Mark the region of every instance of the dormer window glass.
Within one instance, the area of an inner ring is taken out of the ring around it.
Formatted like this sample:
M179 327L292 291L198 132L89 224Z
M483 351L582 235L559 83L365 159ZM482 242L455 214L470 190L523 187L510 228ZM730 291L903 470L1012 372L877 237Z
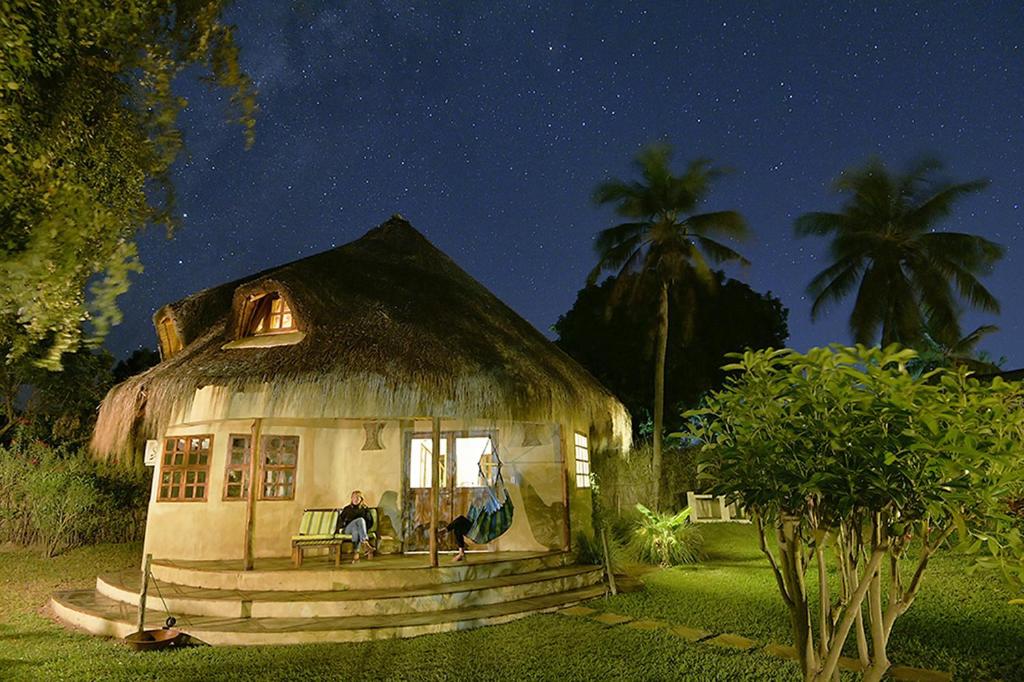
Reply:
M256 308L251 334L256 335L296 331L294 316L287 302L279 294L273 293L265 296L255 302Z

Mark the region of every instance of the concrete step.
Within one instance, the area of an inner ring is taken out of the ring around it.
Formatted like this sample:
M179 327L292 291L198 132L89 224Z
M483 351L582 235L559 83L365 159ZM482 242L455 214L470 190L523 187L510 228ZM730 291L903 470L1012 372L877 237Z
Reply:
M225 618L206 616L184 616L179 618L177 627L199 641L213 645L263 645L361 641L404 637L466 629L511 621L531 614L563 608L604 594L604 586L599 584L564 592L520 599L506 602L427 612L365 616L299 618ZM51 598L51 607L62 620L98 635L123 637L135 630L136 608L124 602L110 599L94 590L59 592ZM167 615L160 607L147 610L147 627L161 627Z
M384 589L396 589L462 582L507 575L528 573L569 565L573 555L560 551L544 552L513 552L468 554L466 562L450 563L450 557L443 556L441 566L430 568L426 554L385 555L336 568L326 557L312 557L306 560L301 568L295 570L289 558L256 559L254 570L244 571L239 561L194 561L154 559L151 574L161 582L210 589L252 592L277 591L322 591Z
M516 573L455 583L449 582L401 589L391 588L363 590L301 591L270 591L252 592L201 588L151 581L148 590L150 608L162 604L161 597L170 613L232 618L295 618L365 616L445 610L497 603L570 591L594 585L602 581L601 567L570 565L525 573ZM112 600L137 607L141 578L139 572L131 571L98 576L96 588L98 593Z

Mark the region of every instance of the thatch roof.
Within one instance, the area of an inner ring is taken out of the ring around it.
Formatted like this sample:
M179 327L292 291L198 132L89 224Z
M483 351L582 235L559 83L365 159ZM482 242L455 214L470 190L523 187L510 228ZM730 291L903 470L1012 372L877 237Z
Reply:
M157 437L175 416L188 409L199 387L224 387L223 396L244 391L263 395L260 417L286 413L312 417L410 418L434 416L479 419L571 423L585 420L622 444L629 438L629 417L621 403L591 375L433 245L401 217L396 216L349 244L199 292L160 310L155 320L169 313L184 342L184 349L155 367L114 387L102 402L92 444L98 454L109 457L130 456L137 438ZM276 290L287 299L306 338L294 345L260 348L221 348L238 337L238 313L247 294Z

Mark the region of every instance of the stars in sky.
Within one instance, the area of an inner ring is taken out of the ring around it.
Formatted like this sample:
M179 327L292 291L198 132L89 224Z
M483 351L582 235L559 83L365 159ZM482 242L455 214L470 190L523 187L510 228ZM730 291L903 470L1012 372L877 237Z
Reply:
M175 170L183 227L172 242L158 229L146 231L139 246L146 270L122 301L126 319L107 343L117 354L154 341L149 318L157 307L194 291L349 241L398 211L542 331L570 306L594 262L592 237L615 218L589 201L594 185L610 176L629 176L631 158L642 145L663 138L675 143L679 163L703 155L736 170L713 190L705 209L738 209L747 216L756 238L741 248L754 265L735 274L760 290L772 290L790 309L791 344L799 348L848 338L843 308L812 325L804 287L821 266L824 244L791 236L794 216L838 205L829 185L841 169L875 154L899 165L924 152L940 154L954 179L992 178L989 190L966 201L947 227L992 235L1008 247L1007 257L987 282L1003 303L1002 331L984 342L993 354L1024 364L1016 343L1024 329L1013 264L1019 257L1024 195L1024 40L1024 5L1003 1L979 11L969 7L814 3L781 11L750 4L606 3L585 10L556 3L417 5L398 3L286 3L252 0L233 9L244 65L261 90L256 146L244 152L240 131L224 124L226 97L186 77L179 86L191 105L183 116L189 153ZM994 320L970 314L965 328Z

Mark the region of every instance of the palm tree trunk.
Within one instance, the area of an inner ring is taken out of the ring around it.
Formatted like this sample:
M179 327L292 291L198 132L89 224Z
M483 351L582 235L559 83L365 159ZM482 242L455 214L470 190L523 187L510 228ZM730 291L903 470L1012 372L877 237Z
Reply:
M669 295L667 282L663 282L661 286L658 319L658 330L656 344L655 381L654 410L652 475L654 480L653 502L655 511L660 511L660 503L662 460L662 437L664 426L664 392L667 345L669 326Z

